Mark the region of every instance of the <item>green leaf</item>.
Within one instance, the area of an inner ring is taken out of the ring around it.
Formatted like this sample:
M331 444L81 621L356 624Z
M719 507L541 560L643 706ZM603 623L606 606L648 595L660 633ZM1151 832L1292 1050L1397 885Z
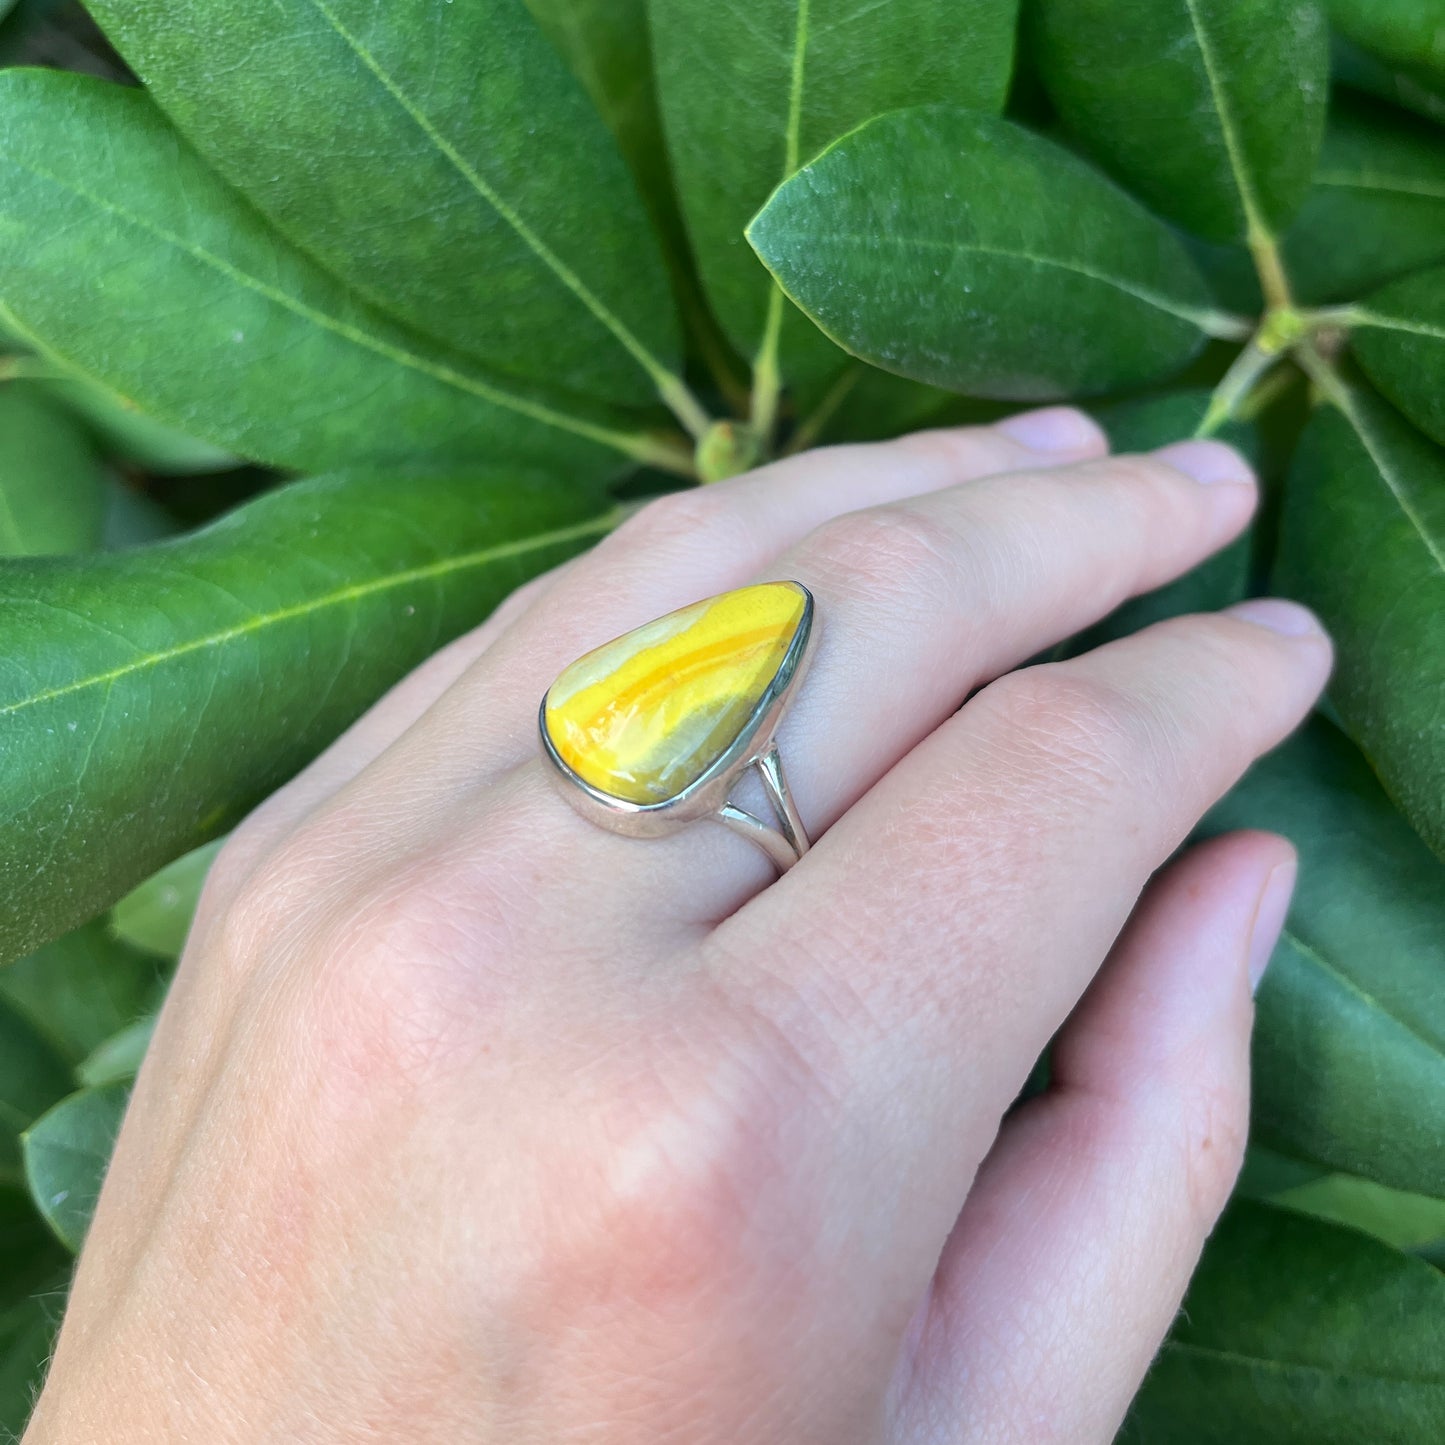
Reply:
M1278 232L1293 214L1308 189L1323 129L1329 78L1327 27L1318 4L1289 0L1036 0L1034 27L1039 68L1049 93L1064 120L1111 171L1159 211L1208 240L1262 240Z
M43 1112L69 1089L70 1071L53 1044L25 1016L5 1001L0 999L0 1185L15 1183L20 1166L19 1135Z
M1287 489L1277 580L1280 588L1315 607L1336 639L1338 658L1330 695L1342 719L1396 801L1428 843L1445 858L1445 601L1445 456L1361 387L1340 390L1340 407L1323 408L1305 430Z
M0 997L25 1016L69 1064L76 1064L112 1035L159 1006L164 980L156 958L139 952L112 936L103 919L95 919L39 948L36 952L0 971Z
M179 529L178 523L167 511L150 497L122 483L115 482L108 486L102 544L106 550L118 550L164 539L175 534Z
M87 0L113 42L196 149L287 236L378 307L489 367L615 402L648 402L679 358L680 347L662 262L632 179L605 125L521 0L440 5L430 0L277 0L259 5L220 0Z
M24 1430L46 1372L69 1286L69 1271L64 1254L38 1220L30 1199L17 1191L5 1191L14 1200L0 1205L0 1238L22 1246L25 1256L16 1270L7 1269L0 1279L0 1439L18 1440Z
M926 107L883 116L842 139L781 187L749 228L750 241L792 299L844 347L885 370L976 395L1029 401L1138 385L1180 368L1203 347L1207 328L1217 326L1204 282L1175 235L1115 186L1069 152L1007 121L951 107Z
M112 910L110 922L112 932L120 939L133 947L165 959L176 960L182 952L205 879L223 840L216 840L173 861L117 902Z
M1445 15L1438 0L1326 0L1330 20L1349 41L1385 59L1424 70L1445 80Z
M133 1080L138 1072L153 1035L157 1020L153 1015L137 1020L103 1042L76 1067L76 1080L85 1088L99 1088L112 1083Z
M588 494L510 473L344 475L301 482L263 496L195 535L74 563L20 560L0 570L0 608L7 621L0 663L0 727L6 739L6 767L0 771L0 959L15 957L91 916L177 855L221 833L332 739L385 689L450 638L479 621L521 581L577 552L614 523Z
M772 327L783 326L783 371L790 377L812 377L842 361L799 318L787 315L767 276L743 242L744 229L777 185L829 143L879 112L940 100L996 112L1003 106L1011 68L1017 0L775 0L650 0L657 77L667 138L687 226L708 295L731 341L749 359L759 354Z
M1404 67L1385 62L1335 35L1332 54L1335 73L1344 84L1409 110L1436 123L1445 123L1445 82L1417 68Z
M1103 621L1075 637L1066 648L1071 656L1137 631L1156 622L1182 614L1223 609L1247 596L1251 565L1251 537L1249 532L1170 584L1125 602ZM1210 404L1210 392L1191 389L1124 403L1099 410L1095 417L1106 430L1114 453L1146 452L1193 436ZM1255 458L1259 446L1252 427L1229 422L1216 435Z
M572 407L567 411L437 352L360 303L310 260L293 250L188 151L143 93L78 75L11 69L0 76L0 323L64 365L107 387L167 425L243 456L301 470L359 461L414 465L477 459L554 464L570 473L599 475L616 462L603 447L623 442ZM95 164L96 136L107 138L107 163Z
M1299 849L1301 864L1295 898L1284 933L1259 994L1254 1047L1253 1129L1256 1142L1296 1160L1374 1179L1395 1188L1445 1198L1445 952L1445 871L1389 803L1361 757L1335 728L1318 719L1287 745L1262 761L1207 818L1208 831L1261 827L1285 834Z
M1445 1200L1392 1190L1368 1180L1341 1174L1333 1174L1292 1187L1274 1196L1276 1205L1357 1229L1400 1249L1416 1251L1430 1248L1445 1240Z
M37 1208L60 1242L68 1249L78 1253L91 1220L129 1098L130 1084L123 1082L71 1093L38 1119L23 1135L22 1144L27 1180Z
M526 0L528 8L571 68L615 138L657 226L670 241L682 232L663 137L660 110L653 78L653 64L647 0Z
M1314 186L1284 244L1285 265L1298 300L1312 303L1351 300L1410 271L1445 261L1445 139L1432 127L1380 105L1336 98Z
M1264 1205L1245 1203L1232 1206L1209 1241L1177 1322L1146 1382L1121 1440L1156 1445L1422 1445L1445 1435L1445 1275L1362 1234Z
M1445 268L1436 268L1403 278L1373 295L1355 312L1354 353L1371 380L1407 416L1440 443L1445 444Z
M0 556L20 556L87 551L100 543L105 512L104 482L93 450L79 425L28 382L0 383Z
M194 475L229 469L237 465L237 459L227 452L153 420L114 393L79 376L67 376L52 367L50 377L33 383L82 419L106 455L158 475Z

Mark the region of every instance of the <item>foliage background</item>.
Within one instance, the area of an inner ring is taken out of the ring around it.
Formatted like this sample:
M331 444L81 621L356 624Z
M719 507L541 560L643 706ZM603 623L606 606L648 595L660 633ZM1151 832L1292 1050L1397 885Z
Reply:
M1123 1436L1139 1442L1428 1442L1445 1435L1445 292L1445 6L1436 0L1026 0L754 0L171 0L0 0L0 453L0 962L0 1358L0 1430L22 1430L135 1069L217 839L405 671L527 577L601 536L636 499L808 446L990 416L1018 401L1090 396L1119 448L1219 432L1253 453L1269 492L1253 535L1178 584L1129 605L1069 648L1269 588L1320 610L1339 640L1340 670L1321 718L1253 772L1205 825L1276 827L1301 846L1300 891L1259 1003L1251 1160Z

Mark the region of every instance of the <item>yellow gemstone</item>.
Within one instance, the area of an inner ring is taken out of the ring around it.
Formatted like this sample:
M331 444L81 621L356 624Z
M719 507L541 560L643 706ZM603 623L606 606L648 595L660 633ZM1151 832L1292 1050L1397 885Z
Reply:
M796 583L769 583L740 589L681 609L594 650L567 668L550 687L544 706L544 726L556 754L587 784L612 796L640 804L657 803L677 795L703 775L737 739L780 670L806 613L806 592Z

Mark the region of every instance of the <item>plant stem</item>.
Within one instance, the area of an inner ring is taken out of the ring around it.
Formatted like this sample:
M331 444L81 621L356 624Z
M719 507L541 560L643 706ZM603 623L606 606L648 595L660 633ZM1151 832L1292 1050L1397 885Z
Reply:
M1319 393L1340 409L1348 414L1350 410L1348 391L1337 371L1310 342L1299 347L1296 353L1300 365L1308 375Z
M847 397L861 380L865 370L858 366L851 366L843 372L814 409L799 425L783 451L783 456L793 456L814 446L824 429Z
M783 315L783 293L775 284L770 293L764 334L754 366L753 386L750 413L752 423L762 454L770 455L776 426L781 389L781 376L778 357Z
M1243 341L1249 338L1254 330L1254 323L1248 318L1220 311L1206 310L1189 316L1207 335L1216 339L1230 341Z
M1234 412L1235 419L1244 423L1252 422L1279 399L1301 374L1293 366L1282 366L1265 374L1250 392L1240 401Z
M1293 299L1288 279L1278 247L1273 237L1268 232L1251 226L1248 243L1268 309L1293 309Z
M681 377L668 372L662 372L656 378L659 394L677 419L696 440L701 440L712 425L712 419L688 387Z
M641 464L692 480L698 480L693 451L679 438L667 437L649 433L611 433L599 439Z
M1234 416L1241 403L1263 377L1280 359L1280 353L1262 341L1261 335L1257 334L1238 355L1214 391L1204 417L1195 433L1195 437L1209 437Z

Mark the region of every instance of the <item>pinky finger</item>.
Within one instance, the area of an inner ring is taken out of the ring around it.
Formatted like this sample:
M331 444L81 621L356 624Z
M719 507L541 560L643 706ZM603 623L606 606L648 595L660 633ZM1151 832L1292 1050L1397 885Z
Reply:
M1008 1118L945 1248L900 1399L899 1438L906 1441L1030 1440L1108 1445L1176 1312L1193 1267L1237 1176L1247 1124L1251 993L1284 919L1295 871L1294 855L1286 841L1268 834L1234 834L1198 847L1155 879L1101 974L1056 1043L1050 1089Z

